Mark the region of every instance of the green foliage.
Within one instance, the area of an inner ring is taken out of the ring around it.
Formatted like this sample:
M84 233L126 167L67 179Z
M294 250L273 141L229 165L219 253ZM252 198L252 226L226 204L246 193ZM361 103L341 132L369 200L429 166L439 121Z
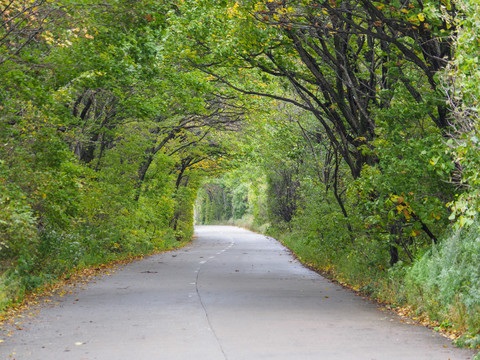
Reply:
M219 167L220 160L227 151L220 136L224 129L241 120L243 108L235 97L220 97L212 84L196 71L167 60L168 52L160 40L165 36L166 14L172 9L173 3L144 0L138 2L122 1L108 3L61 0L50 1L28 0L29 7L13 1L0 20L0 182L0 308L29 291L79 268L100 264L115 259L175 247L187 241L193 236L193 205L201 177ZM35 33L35 42L28 38L28 33Z
M439 246L435 246L414 264L407 274L406 285L408 300L417 306L420 311L425 311L431 318L441 321L447 320L453 322L456 327L468 331L462 340L463 344L478 346L478 334L480 330L480 323L478 315L480 308L480 274L478 264L480 260L480 227L476 221L472 226L467 229L458 230L444 240Z
M447 229L449 213L444 205L453 198L454 188L447 183L449 175L453 169L453 165L443 149L441 135L434 133L421 136L412 136L412 132L408 133L403 129L396 128L388 130L380 127L376 129L378 136L376 142L375 150L379 158L378 164L371 166L366 165L362 172L362 177L356 180L351 189L352 196L358 196L359 210L362 215L365 226L371 234L375 233L375 229L385 229L390 230L380 240L403 250L403 261L412 262L416 252L433 241Z
M209 224L235 222L252 213L254 206L251 202L252 191L249 187L247 182L242 181L241 175L237 171L232 171L219 178L214 179L210 179L203 184L198 194L196 205L196 222L199 224Z
M478 155L479 145L479 133L478 124L479 116L478 107L480 96L480 87L478 86L480 75L478 67L480 48L476 35L480 26L479 6L478 2L470 0L459 1L457 5L461 11L456 20L458 31L455 41L457 47L455 56L443 77L444 82L449 94L449 105L452 111L452 117L455 121L451 139L447 142L450 154L456 163L456 172L453 180L462 191L458 193L458 197L449 203L453 211L451 219L456 221L456 228L473 224L480 208L480 198L478 174L478 168L480 164L480 159Z
M469 330L465 343L478 343L478 271L477 216L480 204L478 110L479 5L473 0L456 1L432 0L404 4L397 1L321 2L316 0L283 2L237 1L112 1L31 0L11 3L0 18L0 289L0 307L19 296L80 267L172 247L192 238L194 211L197 223L236 223L262 229L282 239L303 260L382 298L401 302L408 298L433 316ZM471 224L440 244L455 219L458 228Z
M299 203L299 182L297 178L298 170L296 167L291 167L284 163L277 163L274 169L267 174L267 205L269 218L273 223L280 224L288 224L296 214Z

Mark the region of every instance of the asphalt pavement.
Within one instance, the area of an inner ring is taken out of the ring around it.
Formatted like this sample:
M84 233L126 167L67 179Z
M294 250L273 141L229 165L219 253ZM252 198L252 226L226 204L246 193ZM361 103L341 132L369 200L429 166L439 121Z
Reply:
M405 324L396 314L381 309L375 304L333 283L299 264L286 249L274 239L238 228L223 226L197 226L195 241L188 247L133 262L115 273L92 281L85 288L55 299L39 308L37 316L23 318L20 325L4 331L0 348L0 359L35 360L258 360L262 359L285 360L461 360L472 359L473 351L455 348L449 340L422 326Z

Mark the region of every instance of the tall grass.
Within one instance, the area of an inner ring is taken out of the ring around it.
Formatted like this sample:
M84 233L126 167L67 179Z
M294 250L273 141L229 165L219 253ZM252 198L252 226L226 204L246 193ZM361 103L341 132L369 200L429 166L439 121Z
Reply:
M466 335L458 341L463 344L473 346L480 346L480 224L476 221L471 227L457 231L447 238L439 245L435 246L413 265L406 275L405 282L407 301L413 304L421 311L426 312L432 319L449 323L456 328L465 331Z

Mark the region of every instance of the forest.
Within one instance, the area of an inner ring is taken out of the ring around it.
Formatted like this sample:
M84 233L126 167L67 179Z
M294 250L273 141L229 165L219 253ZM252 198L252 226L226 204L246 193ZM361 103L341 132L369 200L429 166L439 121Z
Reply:
M480 97L480 4L475 0L227 0L217 1L195 0L0 0L0 310L19 303L26 295L85 268L182 246L191 241L195 224L235 224L275 237L291 249L300 260L336 281L444 331L461 346L480 347L480 175L479 101Z

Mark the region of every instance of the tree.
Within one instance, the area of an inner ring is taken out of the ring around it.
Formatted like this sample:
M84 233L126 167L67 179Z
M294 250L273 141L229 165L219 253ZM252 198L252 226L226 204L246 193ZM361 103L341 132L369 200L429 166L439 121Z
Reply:
M425 204L414 190L414 182L408 191L395 180L395 174L402 171L422 177L424 173L415 172L417 167L425 168L430 160L427 156L403 164L403 168L394 167L399 163L387 163L386 159L395 156L416 158L416 154L393 154L395 145L387 140L393 147L377 145L384 143L384 134L396 132L403 126L406 135L399 141L408 141L419 145L418 138L432 136L438 143L448 132L448 115L444 96L439 89L437 73L445 67L452 54L450 33L455 31L453 20L457 11L454 5L440 1L418 2L372 2L367 0L359 2L296 1L246 2L226 2L206 8L193 0L180 7L179 15L170 17L170 32L177 35L182 27L179 57L185 64L204 72L212 79L246 95L261 96L289 103L309 112L318 122L322 134L328 140L335 163L345 163L350 170L352 178L359 183L360 198L371 205L362 215L355 211L353 215L368 218L371 211L378 211L386 215L389 211L378 203L393 196L407 196L413 216L400 219L401 237L406 237L413 223L428 238L437 242L437 237L431 227L444 227L447 215L439 204L448 201L453 195L453 187L446 189L440 200ZM385 242L391 246L392 264L396 261L398 230L386 223L377 223L381 228L391 234ZM442 181L449 181L449 167L436 173L432 181L426 183L428 198L435 199L435 186ZM338 177L333 175L325 186L333 192L337 204L346 218L350 217L336 186ZM391 186L383 187L375 186L362 196L362 185L373 173ZM323 137L306 134L308 148L315 147ZM434 159L442 156L426 151ZM337 164L331 170L337 175Z

